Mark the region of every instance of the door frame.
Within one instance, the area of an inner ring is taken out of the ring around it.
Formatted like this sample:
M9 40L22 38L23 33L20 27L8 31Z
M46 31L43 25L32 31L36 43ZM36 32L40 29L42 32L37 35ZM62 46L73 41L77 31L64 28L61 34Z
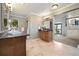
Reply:
M62 36L62 23L56 23L55 26L56 26L55 31L57 30L61 30L61 33L54 33L57 34L61 34ZM57 29L58 25L61 25L61 29Z

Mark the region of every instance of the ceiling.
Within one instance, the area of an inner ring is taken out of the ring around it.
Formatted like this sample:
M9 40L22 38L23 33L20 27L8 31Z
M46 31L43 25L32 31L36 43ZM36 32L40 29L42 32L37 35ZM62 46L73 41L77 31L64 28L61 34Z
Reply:
M55 11L56 10L64 7L70 5L70 3L59 3L58 6L59 4L58 8L53 10L51 7L54 3L18 3L16 4L12 4L12 14L14 14L15 16L15 14L23 16L32 15L44 16L50 14L50 13Z

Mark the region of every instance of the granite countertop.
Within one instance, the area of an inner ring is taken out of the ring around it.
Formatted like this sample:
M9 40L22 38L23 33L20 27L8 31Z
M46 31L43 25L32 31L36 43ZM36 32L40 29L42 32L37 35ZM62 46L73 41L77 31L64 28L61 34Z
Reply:
M11 31L10 33L10 31L5 33L1 36L0 35L0 39L4 39L17 37L24 36L28 36L30 35L25 32L16 32L16 33Z

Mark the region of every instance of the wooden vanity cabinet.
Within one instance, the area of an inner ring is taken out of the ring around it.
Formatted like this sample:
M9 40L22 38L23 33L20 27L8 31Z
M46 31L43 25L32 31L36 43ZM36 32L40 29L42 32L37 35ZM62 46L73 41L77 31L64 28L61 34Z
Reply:
M26 56L26 36L21 36L17 37L7 38L0 39L0 56Z
M39 35L40 39L44 40L44 41L48 42L52 41L52 31L39 31Z

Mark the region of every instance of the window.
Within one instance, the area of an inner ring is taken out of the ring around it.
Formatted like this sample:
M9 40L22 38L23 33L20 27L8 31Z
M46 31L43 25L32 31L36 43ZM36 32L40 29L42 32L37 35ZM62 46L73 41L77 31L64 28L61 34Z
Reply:
M4 30L7 30L8 28L7 24L8 25L9 24L11 28L13 27L14 28L18 28L18 20L16 19L11 20L11 22L8 22L7 18L4 18Z
M13 19L11 23L12 27L18 27L18 20L17 19Z
M55 25L55 34L62 34L62 23L58 23L56 24Z

